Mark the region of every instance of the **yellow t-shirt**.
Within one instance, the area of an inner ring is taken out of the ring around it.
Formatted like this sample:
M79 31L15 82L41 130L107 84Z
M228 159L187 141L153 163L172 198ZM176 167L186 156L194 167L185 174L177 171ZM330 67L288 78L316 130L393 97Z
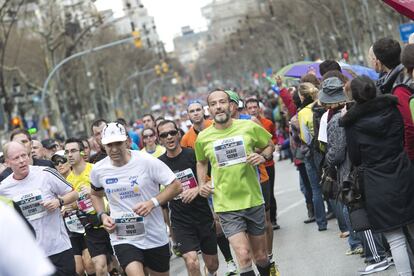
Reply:
M84 170L81 174L77 175L72 171L70 173L67 177L66 179L73 187L79 194L79 198L77 202L78 208L82 211L86 213L95 214L96 212L93 207L90 199L89 197L88 199L83 191L85 188L89 190L91 189L91 186L90 173L93 166L91 163L86 163L86 166Z
M141 151L142 152L146 152L157 158L164 154L166 151L165 147L164 147L160 145L156 145L156 147L155 151L150 153L149 151L148 153L144 147Z

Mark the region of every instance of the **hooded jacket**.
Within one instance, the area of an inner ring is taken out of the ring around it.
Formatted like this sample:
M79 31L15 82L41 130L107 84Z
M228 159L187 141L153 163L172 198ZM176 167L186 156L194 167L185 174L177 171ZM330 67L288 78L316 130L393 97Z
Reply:
M412 90L410 88L410 79L405 76L404 71L404 67L401 63L388 73L381 77L377 82L377 87L382 94L391 94L397 97L399 101L398 108L403 118L404 124L404 144L406 152L409 156L410 160L414 160L414 126L409 105L409 99L412 94Z
M403 147L404 125L401 115L397 107L399 99L390 95L383 95L361 104L357 103L340 119L340 125L345 127L347 149L350 159L354 165L359 167L362 172L361 176L365 205L373 231L380 232L393 230L414 222L414 193L413 172L410 161Z

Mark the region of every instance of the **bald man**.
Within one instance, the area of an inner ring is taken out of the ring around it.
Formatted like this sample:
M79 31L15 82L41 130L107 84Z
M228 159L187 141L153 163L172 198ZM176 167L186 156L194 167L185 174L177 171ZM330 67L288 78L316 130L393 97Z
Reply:
M9 142L3 146L3 150L6 164L12 169L13 173L3 180L0 186L0 195L13 200L19 207L22 211L25 217L35 229L37 242L49 258L56 268L56 275L75 275L75 263L70 241L62 219L60 209L63 205L75 202L78 198L78 194L66 180L55 170L48 167L34 166L29 165L30 158L25 147L22 143L14 142Z

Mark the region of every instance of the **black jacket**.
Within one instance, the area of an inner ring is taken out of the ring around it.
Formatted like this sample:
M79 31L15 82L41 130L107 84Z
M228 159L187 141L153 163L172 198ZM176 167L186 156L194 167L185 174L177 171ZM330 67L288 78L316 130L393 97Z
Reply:
M341 118L340 123L345 128L348 153L352 163L362 169L361 177L366 208L372 228L375 232L383 232L399 228L410 223L414 222L414 191L413 172L410 161L403 147L404 124L400 113L397 107L398 99L390 95L383 95L362 104L356 104Z

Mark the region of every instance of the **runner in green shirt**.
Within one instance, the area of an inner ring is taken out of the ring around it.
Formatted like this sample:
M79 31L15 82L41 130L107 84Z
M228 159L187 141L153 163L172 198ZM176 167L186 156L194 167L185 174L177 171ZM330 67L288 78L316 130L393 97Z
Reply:
M208 95L207 100L210 112L214 120L214 124L200 133L196 141L195 149L197 160L197 171L200 189L200 195L206 197L213 193L213 200L214 210L218 214L224 232L237 256L241 276L255 276L252 266L252 253L256 262L257 268L262 276L269 276L269 262L266 249L265 236L265 213L264 204L256 169L257 165L271 159L274 149L270 134L262 127L248 120L233 120L230 115L232 108L228 94L223 90L215 90ZM207 172L209 160L212 168L212 181L205 182ZM261 154L257 153L254 149L261 149Z

